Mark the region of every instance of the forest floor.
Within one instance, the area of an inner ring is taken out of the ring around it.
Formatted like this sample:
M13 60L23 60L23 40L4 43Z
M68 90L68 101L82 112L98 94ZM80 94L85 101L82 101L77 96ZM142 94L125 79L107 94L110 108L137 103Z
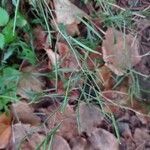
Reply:
M150 0L46 0L2 0L0 3L0 100L0 149L13 150L84 150L150 150L150 49Z

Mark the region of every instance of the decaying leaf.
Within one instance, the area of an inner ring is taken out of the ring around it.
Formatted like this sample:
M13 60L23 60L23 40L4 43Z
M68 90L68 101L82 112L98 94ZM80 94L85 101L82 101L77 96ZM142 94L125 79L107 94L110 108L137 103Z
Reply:
M119 144L117 140L114 136L114 135L107 131L103 129L96 129L91 133L91 137L90 135L89 140L91 145L91 149L89 150L111 150L109 149L114 150L119 150Z
M6 115L7 114L2 114L0 117L0 149L4 149L8 146L12 132L11 127L11 117Z
M18 95L19 95L23 98L29 99L27 98L31 97L29 95L33 93L31 92L42 92L42 89L44 85L44 83L42 83L41 79L37 73L39 73L35 70L36 69L30 66L27 67L23 68L22 71L22 75L19 81L18 85L18 89L17 91Z
M40 118L33 113L34 110L30 107L28 103L20 101L20 102L12 104L11 109L13 116L16 121L21 121L23 123L27 124L36 125L40 124L40 120L41 122Z
M141 59L138 52L138 40L131 35L132 34L127 34L127 35L112 28L109 28L106 33L106 36L104 41L103 42L102 46L103 54L103 58L105 62L105 63L115 74L119 75L123 75L127 69L128 69L136 65Z
M52 146L52 150L71 150L69 145L65 139L60 136L56 135L55 135Z
M97 109L99 108L91 104L82 103L81 105L80 103L79 110L80 124L81 132L87 132L85 133L90 134L93 130L95 128L100 125L103 119L103 115L100 111L100 109Z

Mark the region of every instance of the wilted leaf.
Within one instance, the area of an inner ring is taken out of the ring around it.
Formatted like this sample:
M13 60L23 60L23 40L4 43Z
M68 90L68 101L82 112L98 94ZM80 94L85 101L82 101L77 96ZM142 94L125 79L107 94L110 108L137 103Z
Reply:
M52 150L71 150L69 145L65 139L60 136L56 135L55 135L52 145Z
M30 94L32 94L32 92L35 93L42 92L42 89L44 85L44 83L42 83L41 78L40 79L39 75L34 75L37 73L39 73L35 70L36 69L30 66L23 68L22 71L22 76L20 78L17 91L18 95L19 95L23 98L29 99L30 98Z
M87 132L85 133L90 134L93 130L95 128L100 125L103 119L103 115L98 107L95 106L91 104L82 103L81 105L80 103L79 110L79 111L80 126L79 127L81 128L81 132Z
M103 58L106 64L115 74L119 75L123 75L127 69L131 68L131 67L136 65L141 59L138 52L138 42L131 34L127 34L127 35L112 28L109 28L106 33L106 36L104 41L103 42L102 46L103 54Z
M114 135L107 131L103 129L96 129L91 133L91 137L90 135L89 140L91 144L91 150L111 150L109 149L114 150L119 150L119 144L117 140L114 136Z
M33 113L33 109L30 107L28 103L24 102L20 102L22 101L19 102L15 104L12 104L11 108L13 116L16 121L21 121L22 123L34 125L40 124L40 120L41 122L40 118Z

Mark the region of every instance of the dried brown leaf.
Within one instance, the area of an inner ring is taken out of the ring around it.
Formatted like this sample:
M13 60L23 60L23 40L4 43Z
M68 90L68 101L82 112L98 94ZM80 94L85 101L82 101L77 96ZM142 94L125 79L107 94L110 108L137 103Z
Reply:
M28 93L33 92L42 92L42 87L43 89L44 84L39 76L38 76L34 74L39 73L35 70L36 69L30 66L27 67L23 68L22 71L22 75L19 81L18 86L17 92L19 96L20 95L23 99L24 98L28 99L29 97Z
M115 74L119 75L123 75L127 69L131 68L131 67L136 65L141 59L138 52L138 40L134 38L131 34L127 34L127 35L112 28L109 28L106 33L105 39L103 42L102 46L103 54L103 58L105 62L105 63Z
M21 121L23 123L27 124L36 125L40 124L41 121L40 118L33 113L34 110L30 107L28 103L20 101L20 102L12 104L11 109L13 116L16 121Z
M87 16L86 13L81 10L76 6L73 4L68 0L55 0L54 3L55 7L56 19L58 23L62 23L66 25L66 24L70 24L75 23L73 22L79 23L79 19L78 21L77 16L83 17L81 16Z
M0 149L5 149L8 145L9 144L12 131L11 128L11 116L7 116L5 113L1 115L0 118Z
M52 146L52 150L71 150L70 146L69 145L65 139L60 136L56 135L55 135Z
M49 60L50 60L52 65L57 65L59 61L59 55L55 52L51 50L53 49L45 49L46 52L49 58Z
M0 135L0 149L4 149L8 146L12 132L11 127L10 125L7 125L5 129Z
M119 150L119 144L117 140L114 136L114 135L107 131L103 129L96 129L91 133L91 137L90 135L89 140L91 145L91 149L89 150L111 150L109 149L114 150Z
M87 132L85 133L90 134L93 130L95 128L100 125L103 119L103 115L100 111L100 109L97 109L99 108L91 104L82 103L81 105L80 103L79 110L80 124L81 132Z
M84 15L84 17L88 17L88 15L83 11L73 4L68 0L55 0L54 3L56 16L56 20L58 24L64 23L62 24L66 25L67 32L69 35L73 35L77 34L78 36L79 32L78 25L80 22L78 18L76 17L78 16L82 18Z

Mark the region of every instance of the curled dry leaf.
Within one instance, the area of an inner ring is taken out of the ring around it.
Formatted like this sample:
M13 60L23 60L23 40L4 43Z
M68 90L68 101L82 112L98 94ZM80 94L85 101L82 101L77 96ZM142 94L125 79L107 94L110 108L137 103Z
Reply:
M130 68L140 62L141 58L138 52L138 44L139 44L138 40L131 35L132 34L127 34L127 35L112 28L109 28L106 33L106 36L104 41L103 42L102 46L103 54L103 58L105 62L105 63L115 74L119 75L123 75L128 68Z
M13 116L16 121L21 121L23 123L27 124L36 125L40 124L41 121L40 118L33 113L34 110L30 107L28 103L24 102L21 102L20 100L20 102L12 104L11 109Z
M93 130L95 128L100 125L103 119L103 115L100 111L100 109L97 109L99 108L91 104L82 103L81 105L80 103L79 110L80 124L81 132L87 132L85 133L90 134Z
M69 145L66 140L62 137L57 135L55 135L52 145L52 150L71 150L70 146Z
M38 73L35 68L34 68L30 66L23 68L22 71L22 75L19 81L18 85L17 94L19 95L23 98L24 98L28 99L29 97L29 93L34 92L42 92L42 88L44 87L44 83L43 83L41 78L36 74Z
M11 127L11 116L7 116L6 114L2 114L0 117L0 149L5 149L8 145L9 144L12 132Z
M106 66L105 65L99 69L99 76L102 82L102 84L105 90L108 90L112 88L114 84L112 73L110 69Z
M51 61L52 65L54 65L54 66L58 64L59 59L59 55L55 52L51 50L53 49L45 49L46 52L48 56L50 61Z
M89 150L111 150L109 149L114 150L119 150L119 144L117 140L114 136L114 135L107 131L103 129L96 129L91 133L91 137L90 135L89 140L91 145L91 149Z

